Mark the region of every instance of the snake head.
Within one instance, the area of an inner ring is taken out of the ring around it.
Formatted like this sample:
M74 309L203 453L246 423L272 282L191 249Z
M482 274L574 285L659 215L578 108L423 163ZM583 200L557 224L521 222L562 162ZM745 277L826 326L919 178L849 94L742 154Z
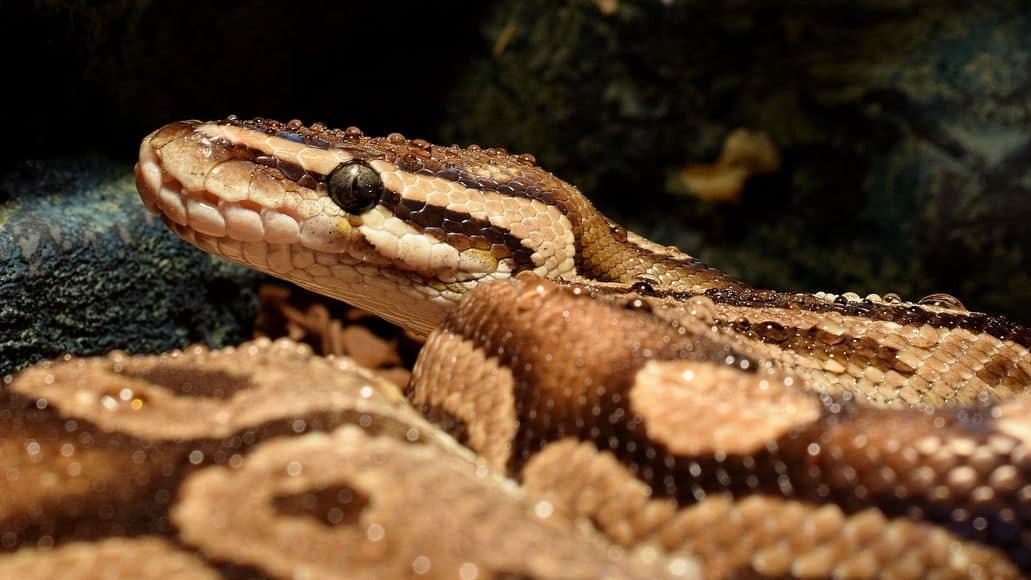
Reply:
M294 121L283 123L263 119L241 120L232 117L216 122L185 121L168 124L142 140L135 181L144 204L182 238L205 250L369 310L424 335L465 292L484 281L508 278L523 270L558 279L575 275L576 236L570 218L586 201L575 189L537 167L531 155L516 156L499 149L443 147L395 134L369 138L356 128L336 130Z

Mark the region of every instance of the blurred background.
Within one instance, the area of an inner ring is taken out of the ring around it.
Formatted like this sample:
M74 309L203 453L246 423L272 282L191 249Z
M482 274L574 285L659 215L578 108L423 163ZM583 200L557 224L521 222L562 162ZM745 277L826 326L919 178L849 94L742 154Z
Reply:
M952 293L968 307L1031 322L1031 55L1031 9L1025 1L770 2L661 0L505 0L490 2L304 2L123 0L108 2L4 2L1 25L7 102L0 213L0 294L16 297L53 262L75 251L77 237L129 231L110 240L139 249L149 229L129 229L111 206L136 204L128 177L141 137L172 119L260 116L358 126L372 135L397 131L439 143L480 144L533 153L543 166L582 188L610 217L662 243L673 244L754 285L782 289L897 293L911 301L934 292ZM201 297L236 309L254 281L237 272L220 272ZM174 341L229 342L247 330L183 330L202 315L178 304ZM93 304L110 300L113 289L140 296L160 279L172 284L199 263L81 298ZM45 214L85 189L104 189L99 210ZM30 325L26 307L7 305L7 325ZM55 233L46 223L74 217L94 222ZM53 346L50 351L118 346L119 340ZM121 267L114 261L89 267L94 276ZM186 246L167 246L172 255Z

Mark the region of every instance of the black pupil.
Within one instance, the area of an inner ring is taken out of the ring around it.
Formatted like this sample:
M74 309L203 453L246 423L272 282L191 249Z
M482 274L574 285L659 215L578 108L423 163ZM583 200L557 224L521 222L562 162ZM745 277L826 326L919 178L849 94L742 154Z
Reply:
M348 162L339 164L329 175L327 181L327 188L330 196L341 209L350 214L360 214L372 208L379 200L384 186L377 172L367 165L361 162Z

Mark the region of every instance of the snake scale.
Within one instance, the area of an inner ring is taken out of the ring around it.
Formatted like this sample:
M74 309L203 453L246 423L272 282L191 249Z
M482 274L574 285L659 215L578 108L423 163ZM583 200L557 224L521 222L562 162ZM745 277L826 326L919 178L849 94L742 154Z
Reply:
M1018 576L1031 568L1031 330L1002 317L968 311L948 295L935 295L914 304L894 296L791 293L751 288L674 248L652 243L608 220L574 187L538 167L534 158L493 148L440 146L402 136L368 137L359 130L231 117L217 122L173 122L143 139L135 177L141 198L176 234L202 249L370 311L426 339L406 393L411 405L478 454L492 472L508 474L529 491L550 498L551 509L589 524L614 543L697 560L702 576L903 577Z

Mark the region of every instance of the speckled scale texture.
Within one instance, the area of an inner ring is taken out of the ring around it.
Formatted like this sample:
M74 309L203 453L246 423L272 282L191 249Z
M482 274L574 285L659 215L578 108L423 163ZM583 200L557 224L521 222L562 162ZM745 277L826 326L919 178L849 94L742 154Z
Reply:
M117 575L145 578L334 578L345 577L510 578L634 578L691 577L695 566L670 575L665 558L646 559L576 525L479 463L470 453L416 414L396 387L345 358L323 359L294 341L263 339L218 351L196 347L159 356L132 356L119 352L96 358L68 357L31 368L9 381L0 412L0 472L7 492L0 497L0 575L33 578L95 578Z
M766 524L748 539L748 555L684 529L666 532L661 554L671 573L689 573L696 550L716 575L862 576L889 569L896 575L953 574L964 568L1002 577L1028 565L1028 388L1031 382L1027 329L1003 318L968 311L953 297L938 295L912 304L895 297L789 293L748 288L676 249L655 244L609 221L575 188L523 159L502 151L438 146L394 134L381 139L304 124L233 120L175 123L145 138L136 174L142 200L179 234L199 247L372 310L417 334L430 334L405 392L416 408L478 454L484 467L562 497L561 483L535 485L535 465L574 444L589 464L617 466L605 479L614 489L601 488L559 510L588 518L608 540L641 550L649 546L635 526L664 514L687 528L716 514L756 522L788 522L784 529ZM326 178L333 172L358 163L379 175L379 202L355 215L342 210ZM620 501L603 499L625 486L646 492L653 502L642 514L619 511ZM798 526L804 531L790 542L772 541ZM895 567L898 546L914 546ZM751 528L730 522L720 534ZM879 534L899 541L872 541Z
M412 401L430 415L446 406L446 416L465 433L486 433L509 440L467 437L464 441L529 484L534 474L547 478L544 468L533 468L557 446L579 441L634 476L664 508L695 514L722 500L723 510L780 513L789 521L816 518L819 505L833 506L836 521L875 522L915 544L936 537L928 551L941 544L943 532L987 566L1015 572L999 562L1004 553L1020 566L1031 565L1029 461L1026 415L1011 421L1001 417L1015 404L966 409L893 410L862 406L850 396L816 396L760 358L761 350L734 335L712 334L705 322L691 315L672 322L642 309L608 304L582 289L562 288L529 275L474 291L429 339L410 385ZM731 565L778 576L820 557L843 569L869 570L825 545L817 555L806 555L816 544L784 545L763 557L758 543L751 559ZM611 536L643 515L627 513L627 520L572 502L591 516ZM906 561L913 571L933 568L942 556L928 553ZM713 548L712 566L732 557ZM686 534L677 540L693 545L703 537ZM874 570L883 570L891 557L886 557ZM481 375L468 371L462 365L480 369ZM447 389L451 398L432 394ZM501 400L515 402L510 411Z

